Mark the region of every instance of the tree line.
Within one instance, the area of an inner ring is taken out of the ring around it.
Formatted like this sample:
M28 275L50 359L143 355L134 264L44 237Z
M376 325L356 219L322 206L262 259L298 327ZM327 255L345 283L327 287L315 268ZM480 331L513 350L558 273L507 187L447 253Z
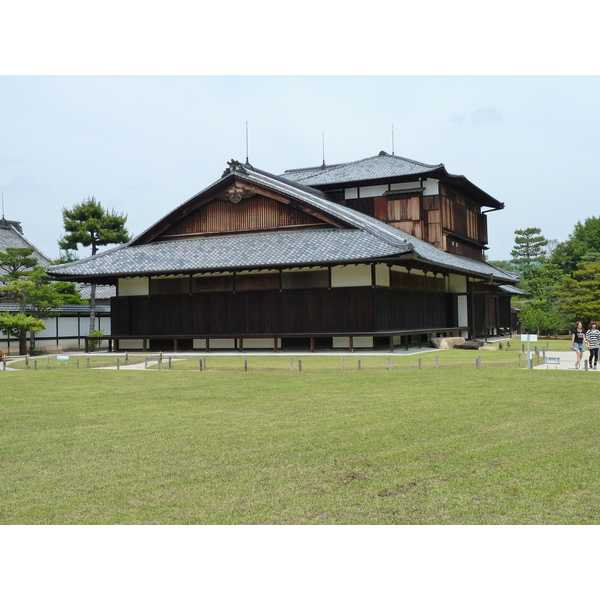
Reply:
M532 227L515 231L515 240L510 260L489 261L495 265L518 274L524 295L520 297L513 297L513 306L519 310L519 318L524 328L532 331L554 333L571 329L576 321L580 320L586 324L593 320L600 320L600 217L590 217L582 223L578 222L565 242L545 239L540 228Z
M20 248L8 247L0 255L0 297L18 303L19 312L0 311L0 331L19 339L19 354L35 353L35 334L45 328L44 319L59 315L57 309L64 304L86 304L75 284L67 282L52 282L46 274L45 269L33 255L34 248ZM80 259L76 253L80 245L91 249L92 257L103 246L128 242L131 238L125 226L127 216L105 208L92 196L75 205L71 209L63 208L62 214L65 233L58 241L60 255L53 264L69 262ZM95 313L96 285L91 285L89 306L90 310L89 334L95 333ZM27 341L29 333L29 348Z

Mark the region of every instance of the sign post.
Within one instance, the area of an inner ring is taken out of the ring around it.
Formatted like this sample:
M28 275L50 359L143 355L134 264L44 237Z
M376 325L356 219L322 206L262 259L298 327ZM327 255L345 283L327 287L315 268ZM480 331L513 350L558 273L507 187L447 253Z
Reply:
M532 334L528 333L526 334L521 334L521 341L527 341L527 368L532 369L533 367L531 359L531 346L530 348L531 341L537 342L538 338L537 334Z

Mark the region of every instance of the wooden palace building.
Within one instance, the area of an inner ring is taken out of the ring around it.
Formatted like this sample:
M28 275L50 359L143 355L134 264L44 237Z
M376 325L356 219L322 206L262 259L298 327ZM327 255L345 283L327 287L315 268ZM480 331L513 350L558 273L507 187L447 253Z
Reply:
M221 178L176 208L129 243L77 262L49 267L48 273L57 280L116 285L117 295L111 302L111 348L120 349L206 350L213 348L384 348L425 342L432 336L460 335L472 339L495 335L510 325L510 295L518 292L514 275L483 261L483 252L487 247L487 213L505 206L463 177L449 174L443 164L429 165L381 152L376 156L344 164L290 170L278 176L232 160Z

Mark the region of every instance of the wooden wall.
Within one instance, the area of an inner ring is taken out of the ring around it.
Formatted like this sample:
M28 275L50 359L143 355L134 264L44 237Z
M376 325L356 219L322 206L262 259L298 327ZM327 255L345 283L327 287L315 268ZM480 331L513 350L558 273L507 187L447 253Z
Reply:
M208 335L293 334L362 332L366 333L402 329L456 327L456 309L454 295L440 292L407 291L395 289L362 287L303 290L261 291L226 293L215 293L117 297L112 300L112 335L138 335L142 337L154 335Z
M227 199L217 198L199 208L160 235L160 239L180 238L219 233L268 230L313 226L324 226L323 222L312 215L291 206L260 195L242 199L239 203L234 203Z

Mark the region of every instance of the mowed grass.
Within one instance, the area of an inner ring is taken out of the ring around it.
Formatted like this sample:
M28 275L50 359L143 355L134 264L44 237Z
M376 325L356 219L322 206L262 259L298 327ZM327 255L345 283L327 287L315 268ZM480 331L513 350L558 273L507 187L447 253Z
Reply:
M505 368L404 369L370 368L361 369L316 368L319 357L308 357L302 372L289 370L289 358L281 357L288 369L211 371L209 358L206 371L135 371L58 369L0 373L0 524L598 524L600 520L600 399L581 385L582 372Z

